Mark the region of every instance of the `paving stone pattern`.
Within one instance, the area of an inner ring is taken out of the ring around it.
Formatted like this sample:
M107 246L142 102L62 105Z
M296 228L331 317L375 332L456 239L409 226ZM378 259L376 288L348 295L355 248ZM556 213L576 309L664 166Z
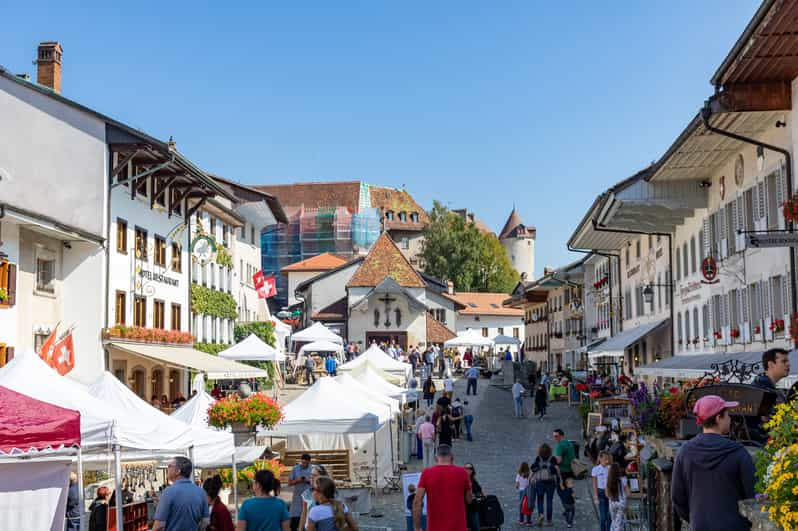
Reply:
M491 386L487 379L480 379L477 397L465 395L465 380L458 380L455 385L455 396L469 401L469 411L476 417L473 425L474 441L470 443L464 439L454 441L455 463L460 464L472 462L477 470L477 477L485 493L496 495L503 506L505 518L503 529L514 530L527 528L518 524L518 496L514 486L514 480L518 466L523 461L532 462L538 444L546 442L553 447L552 431L556 428L562 428L570 439L579 440L580 422L576 409L563 402L556 402L550 405L548 416L541 421L531 415L533 407L531 398L525 397L525 407L529 415L521 419L514 418L512 398L509 390ZM364 531L380 528L403 530L406 526L401 493L385 495L380 492L377 507L384 516L376 518L361 514L359 522ZM573 529L586 530L598 529L597 517L590 496L590 479L575 481L576 513ZM558 495L554 495L553 526L547 529L567 529ZM407 472L414 472L422 470L421 462L412 457ZM442 385L435 384L441 390Z

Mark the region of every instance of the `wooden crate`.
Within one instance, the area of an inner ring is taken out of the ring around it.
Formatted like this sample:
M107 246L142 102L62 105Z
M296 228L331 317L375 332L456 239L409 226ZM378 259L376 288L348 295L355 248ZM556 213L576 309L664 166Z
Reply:
M319 464L324 466L331 477L336 481L351 482L351 476L350 451L345 449L337 450L289 450L283 449L281 452L281 462L286 469L281 478L281 484L287 485L288 477L293 466L300 463L302 454L307 453L311 455L313 464Z

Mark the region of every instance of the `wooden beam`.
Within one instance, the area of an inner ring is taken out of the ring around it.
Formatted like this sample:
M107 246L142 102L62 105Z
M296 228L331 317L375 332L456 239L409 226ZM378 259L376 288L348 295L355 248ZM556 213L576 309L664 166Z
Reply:
M189 223L192 215L198 210L202 207L205 202L210 196L203 193L200 199L194 206L190 208L186 208L186 212L185 217L186 222ZM189 198L194 194L200 194L197 192L193 192L187 195L187 199Z
M111 182L115 178L122 169L127 167L128 163L136 156L137 156L140 150L136 150L128 155L121 161L119 161L117 165L111 172Z
M177 178L177 176L173 176L168 178L168 179L157 194L155 193L152 194L152 203L159 201L164 195L167 189ZM163 180L164 177L157 176L158 179Z
M719 93L713 103L717 112L789 111L792 107L791 98L791 87L788 81L775 81L773 82L742 84L735 84L725 85L723 91Z
M191 190L191 186L186 184L175 184L171 186L178 189L179 192L182 188L182 191L173 202L171 199L173 198L170 198L168 210L168 217L171 217L172 212L174 211L173 206L176 203L182 203Z

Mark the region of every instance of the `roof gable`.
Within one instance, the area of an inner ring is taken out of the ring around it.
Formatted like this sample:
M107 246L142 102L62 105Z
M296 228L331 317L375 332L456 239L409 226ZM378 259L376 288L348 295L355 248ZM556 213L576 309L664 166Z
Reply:
M393 241L387 234L383 233L374 244L363 262L347 284L347 288L354 287L375 287L388 277L392 278L399 286L425 288L426 284L422 278L412 266Z

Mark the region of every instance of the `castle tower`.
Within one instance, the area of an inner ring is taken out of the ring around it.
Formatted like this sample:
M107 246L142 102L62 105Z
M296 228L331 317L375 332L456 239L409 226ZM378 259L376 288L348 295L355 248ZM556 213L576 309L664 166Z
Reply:
M536 228L525 226L514 207L498 237L505 249L514 267L521 274L522 279L531 280L534 278L535 261L535 248Z

